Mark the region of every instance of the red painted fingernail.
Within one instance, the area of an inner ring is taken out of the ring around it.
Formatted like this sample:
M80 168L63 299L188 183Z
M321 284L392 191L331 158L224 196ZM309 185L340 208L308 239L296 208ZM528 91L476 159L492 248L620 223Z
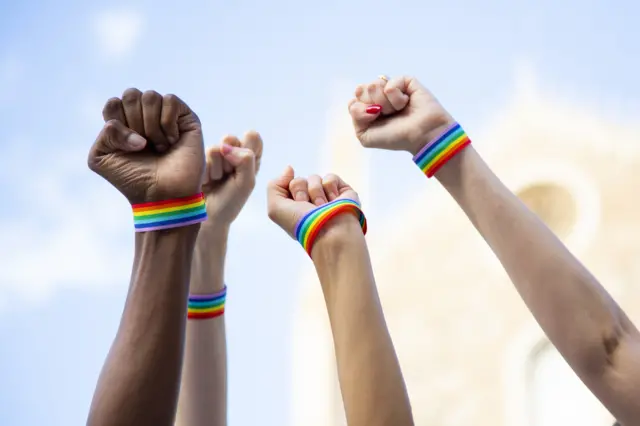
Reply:
M366 113L374 115L380 113L382 108L381 105L373 104L375 105L371 105L366 108Z
M224 155L226 155L232 152L233 151L233 147L229 145L225 144L222 144L220 147L220 152Z

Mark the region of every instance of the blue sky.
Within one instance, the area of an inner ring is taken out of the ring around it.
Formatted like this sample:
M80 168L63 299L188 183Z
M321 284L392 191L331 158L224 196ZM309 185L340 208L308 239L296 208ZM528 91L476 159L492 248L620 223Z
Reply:
M617 106L634 116L640 97L640 32L636 24L640 3L630 1L472 0L383 2L377 1L271 2L139 1L100 3L75 0L0 2L0 193L4 202L0 207L0 342L0 424L8 426L83 424L97 376L118 324L130 266L132 235L128 206L115 191L85 168L86 153L101 126L101 103L131 86L179 94L200 114L209 145L227 133L240 133L252 127L262 133L266 150L256 192L234 228L228 258L228 321L230 361L230 425L288 425L290 388L290 333L301 268L309 265L303 251L266 219L264 189L267 180L292 163L301 174L321 172L329 108L348 99L351 91L337 93L335 88L367 81L379 74L416 74L472 133L508 100L514 88L515 68L524 61L532 66L542 88L578 102ZM392 196L407 200L417 185L424 185L401 153L388 156L373 152L373 198L365 201L371 226L385 225L385 203Z

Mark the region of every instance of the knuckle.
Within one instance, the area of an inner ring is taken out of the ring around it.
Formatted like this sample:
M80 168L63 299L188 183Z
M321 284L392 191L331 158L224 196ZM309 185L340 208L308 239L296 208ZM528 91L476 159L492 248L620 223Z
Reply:
M325 175L323 179L322 180L323 184L328 184L339 181L338 180L338 176L337 175L333 173L328 173L330 174Z
M147 91L145 91L141 96L141 100L144 105L156 105L162 102L162 97L158 92L151 90Z
M178 103L179 99L175 94L170 93L163 96L163 104L166 105L174 105Z
M121 101L120 99L116 97L112 97L107 100L103 108L103 111L112 111L119 106L119 105Z
M297 187L302 187L307 186L307 179L299 177L297 178L292 179L289 185L290 188Z
M117 120L113 119L112 120L108 120L105 124L103 129L104 133L108 135L113 134L118 130L119 124Z
M137 102L140 98L142 95L141 91L136 88L127 88L123 93L122 98L122 102L127 103Z

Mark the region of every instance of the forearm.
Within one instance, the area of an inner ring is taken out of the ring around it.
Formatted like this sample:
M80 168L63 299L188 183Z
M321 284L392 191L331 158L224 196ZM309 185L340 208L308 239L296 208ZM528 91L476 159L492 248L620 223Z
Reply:
M340 385L349 426L400 426L413 425L411 409L400 367L384 318L373 275L367 246L358 223L353 217L346 215L335 220L350 220L350 234L337 238L327 235L318 238L312 253L325 298L333 335Z
M609 295L597 281L542 222L513 194L500 181L487 166L474 149L469 147L457 156L438 173L437 177L458 203L498 257L525 302L552 342L574 367L583 370L599 369L607 365L611 356L609 344L628 332L635 332L633 326Z
M188 321L184 362L177 420L177 426L225 426L227 421L227 370L226 339L224 315L212 319ZM203 226L194 254L192 268L190 293L195 294L210 294L224 289L224 267L228 234L228 228L220 229L212 228L212 224L207 221Z
M106 361L96 389L87 424L91 426L112 425L153 426L172 425L174 421L179 385L184 335L189 278L193 252L199 224L177 229L136 234L134 268L129 291L118 333Z

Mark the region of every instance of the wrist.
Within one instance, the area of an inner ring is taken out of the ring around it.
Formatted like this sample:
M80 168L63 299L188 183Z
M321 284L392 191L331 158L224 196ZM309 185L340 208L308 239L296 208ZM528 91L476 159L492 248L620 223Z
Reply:
M413 145L409 151L412 156L416 156L426 145L437 138L448 128L456 122L448 113L444 112L442 114L429 120L433 124L426 130L421 129L419 135L415 139L419 142Z
M139 233L135 233L135 244L134 271L132 285L142 276L157 273L158 269L168 271L173 271L184 279L185 291L187 284L200 224L195 224L185 227Z
M478 154L475 150L472 145L468 145L461 151L454 156L435 173L434 176L445 188L451 185L457 184L465 170L475 161L479 158Z
M357 218L350 214L342 214L332 219L320 232L312 248L311 257L316 266L327 263L331 264L354 245L365 244L365 240L361 225Z
M161 245L173 245L187 249L191 252L194 250L201 225L199 223L182 227L146 232L136 232L135 236L136 252L145 251Z
M196 242L192 265L190 292L194 294L209 294L220 290L224 288L224 268L229 231L228 227L222 227L205 222L202 226Z

